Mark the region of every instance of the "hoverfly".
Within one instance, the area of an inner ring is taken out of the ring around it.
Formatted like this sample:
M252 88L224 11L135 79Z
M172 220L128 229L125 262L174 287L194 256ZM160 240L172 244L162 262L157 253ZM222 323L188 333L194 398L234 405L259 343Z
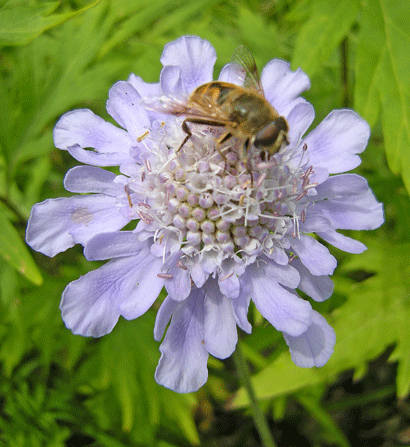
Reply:
M248 149L252 146L261 151L265 151L272 155L278 151L283 144L288 144L287 134L289 127L287 122L265 98L259 74L254 58L244 46L239 46L233 55L232 62L240 67L244 76L243 86L223 81L214 81L201 85L194 90L187 99L181 100L170 97L161 97L158 105L151 106L146 104L147 108L158 112L180 116L186 116L181 126L186 135L177 152L185 145L192 135L189 124L200 124L216 127L220 127L225 130L216 141L216 148L233 137L241 141L241 159L244 160Z

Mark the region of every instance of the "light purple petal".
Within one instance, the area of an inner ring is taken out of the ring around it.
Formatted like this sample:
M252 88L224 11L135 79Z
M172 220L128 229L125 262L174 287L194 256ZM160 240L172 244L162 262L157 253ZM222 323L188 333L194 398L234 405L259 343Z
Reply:
M125 226L128 222L116 208L115 203L115 198L103 195L96 194L65 198L49 199L33 206L29 220L26 235L27 242L34 250L39 251L51 257L73 246L77 243L84 244L96 234L105 231L113 231L118 230Z
M333 283L329 276L324 275L322 276L313 276L305 266L301 262L298 258L292 259L292 264L298 271L300 275L300 282L298 288L313 299L318 302L324 301L330 297L333 293Z
M191 278L197 288L201 288L205 283L209 276L210 275L206 272L205 272L201 265L199 261L198 262L194 262L192 266L191 267Z
M127 80L135 89L139 93L141 97L150 96L158 96L163 93L160 86L160 83L148 83L144 81L141 77L134 75L136 74L131 74Z
M156 341L160 341L164 334L166 328L173 314L179 305L179 302L172 299L171 297L167 296L164 300L157 312L156 317L154 329L154 338Z
M145 110L141 104L141 96L130 83L123 81L119 81L111 87L109 94L109 98L106 104L107 111L121 126L127 130L133 142L133 145L137 145L137 138L146 132L147 128L150 127L150 121Z
M308 77L300 68L295 71L290 71L290 64L281 60L276 59L269 62L264 68L261 74L261 80L266 98L282 116L285 112L296 105L293 101L297 101L300 94L310 88L310 82Z
M293 289L297 288L299 284L300 278L298 271L291 265L284 265L278 264L268 258L264 258L266 263L263 267L265 274L269 277L273 279L280 284Z
M232 302L235 314L235 320L237 325L245 332L251 334L252 328L247 318L248 310L250 302L252 289L250 280L249 276L246 271L240 278L240 283L241 287L239 296L235 299Z
M273 279L265 275L264 270L253 265L247 269L251 278L252 288L252 299L260 313L279 331L285 331L295 336L299 335L305 331L311 322L311 315L312 309L309 303L284 289Z
M368 123L364 120L355 112L351 110L344 109L342 110L334 110L303 140L302 144L307 144L309 152L310 160L312 165L326 168L330 174L345 172L355 168L361 163L360 157L356 154L362 153L367 144L370 134L370 129Z
M323 239L337 248L346 252L351 253L359 254L365 251L367 248L364 244L356 240L338 233L334 230L329 230L325 232L317 232L317 235Z
M303 233L311 233L321 231L327 231L330 229L331 225L328 219L322 216L315 213L314 207L313 210L308 212L306 217L305 222L300 222L300 231Z
M139 309L144 301L146 311L158 295L160 289L148 276L150 264L146 257L149 252L145 249L137 256L116 259L109 262L98 269L90 272L69 284L63 293L60 307L65 324L73 333L88 336L99 337L108 333L112 330L122 312L119 305L132 294L138 302ZM149 281L149 288L140 283ZM147 271L143 270L147 266Z
M75 193L100 193L115 197L124 192L123 186L114 182L117 176L111 172L97 167L87 166L76 166L68 171L64 179L64 186L66 190Z
M178 267L178 262L175 262L173 266L169 269L168 273L174 276L172 279L167 279L165 282L165 287L169 295L176 301L181 301L187 298L191 291L191 284L190 271L179 266Z
M105 167L114 166L118 166L122 164L129 163L133 163L136 161L128 152L101 153L89 150L82 149L79 145L75 145L70 147L67 149L71 156L80 162L91 165Z
M131 256L139 253L142 247L146 245L145 243L140 241L138 237L138 234L131 231L118 231L116 232L106 232L98 234L89 240L85 245L84 252L86 259L91 261L112 259L113 258Z
M173 315L172 319L164 340L160 347L161 355L155 374L155 378L157 383L177 392L181 393L185 393L197 391L206 381L208 376L207 365L208 353L204 345L204 312L203 303L204 297L202 289L193 289L189 298L180 303Z
M301 234L299 240L298 238L290 239L291 245L293 249L303 263L313 275L317 276L328 275L332 274L337 265L337 261L330 253L328 249L312 237Z
M119 304L119 308L122 316L129 320L137 318L146 312L155 301L164 285L164 279L157 276L161 271L163 261L161 258L157 258L151 255L148 249L142 251L136 256L128 257L132 260L133 280L134 288L124 297Z
M186 93L182 80L181 75L181 68L177 66L167 66L162 69L160 76L160 82L162 90L167 94Z
M312 323L306 331L298 337L294 337L284 333L284 338L289 347L292 360L297 366L307 368L315 366L320 367L326 364L332 354L336 339L335 333L333 329L321 315L314 310L312 313Z
M296 145L300 140L312 123L314 119L315 115L314 109L312 105L304 100L302 100L297 104L288 112L285 109L286 116L289 126L288 138L290 145Z
M181 68L181 82L182 88L181 93L190 93L197 87L207 82L212 81L213 69L216 58L216 53L211 44L207 41L195 36L184 36L180 38L166 45L165 45L163 53L161 57L161 62L164 67L169 66L176 66Z
M205 315L204 319L205 337L205 346L208 352L215 357L222 359L229 357L234 350L238 339L234 312L232 302L233 300L221 294L218 285L214 279L209 279L205 286L205 296L204 305Z
M232 271L230 273L224 272L220 275L218 283L220 290L222 294L229 298L235 298L239 295L240 289L238 275Z
M90 110L86 109L79 109L67 113L62 116L57 123L54 129L54 143L57 148L66 150L73 146L79 145L82 148L92 148L101 153L128 153L128 150L131 145L131 141L128 133L105 121Z
M341 175L333 176L317 187L318 198L325 198L329 200L321 200L315 203L315 213L320 214L330 221L333 229L370 230L377 228L384 222L383 205L377 202L365 179L354 174L345 174Z

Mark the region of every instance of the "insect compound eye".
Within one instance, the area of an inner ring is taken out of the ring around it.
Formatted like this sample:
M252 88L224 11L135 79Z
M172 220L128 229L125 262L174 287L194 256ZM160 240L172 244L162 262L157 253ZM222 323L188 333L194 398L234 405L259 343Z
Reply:
M255 147L259 149L263 149L275 146L275 143L279 143L279 147L283 141L286 141L286 134L288 130L288 126L286 120L282 117L278 117L277 119L271 122L258 131L255 136L253 143ZM279 142L277 141L280 135L284 136L283 140Z

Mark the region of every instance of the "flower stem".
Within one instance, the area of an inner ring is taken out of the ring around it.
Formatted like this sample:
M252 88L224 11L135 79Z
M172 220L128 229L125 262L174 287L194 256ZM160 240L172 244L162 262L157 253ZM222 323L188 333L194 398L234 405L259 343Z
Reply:
M348 39L346 36L342 41L340 46L341 58L341 71L342 93L342 102L344 107L349 107L350 103L349 81L348 56Z
M250 378L250 371L247 362L243 355L240 347L240 343L238 343L233 356L240 381L242 385L246 390L252 407L253 417L256 427L264 447L275 447L275 443L264 415L254 391Z

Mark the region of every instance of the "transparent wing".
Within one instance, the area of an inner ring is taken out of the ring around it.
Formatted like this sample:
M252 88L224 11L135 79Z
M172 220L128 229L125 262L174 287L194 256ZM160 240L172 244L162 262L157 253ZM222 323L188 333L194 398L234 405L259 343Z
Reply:
M160 113L178 116L185 116L193 118L201 118L210 120L212 119L221 122L227 122L226 116L204 96L199 97L198 95L193 98L182 96L174 96L162 95L155 97L145 97L141 99L142 105L148 110Z
M255 61L252 55L246 47L240 44L234 52L232 58L232 62L242 67L245 73L244 87L252 89L258 91L262 95L264 95L259 72Z
M145 97L141 98L141 103L143 107L150 111L166 114L170 114L178 116L187 114L188 110L187 102L188 98L185 96L172 96L163 95L159 96L153 96Z

